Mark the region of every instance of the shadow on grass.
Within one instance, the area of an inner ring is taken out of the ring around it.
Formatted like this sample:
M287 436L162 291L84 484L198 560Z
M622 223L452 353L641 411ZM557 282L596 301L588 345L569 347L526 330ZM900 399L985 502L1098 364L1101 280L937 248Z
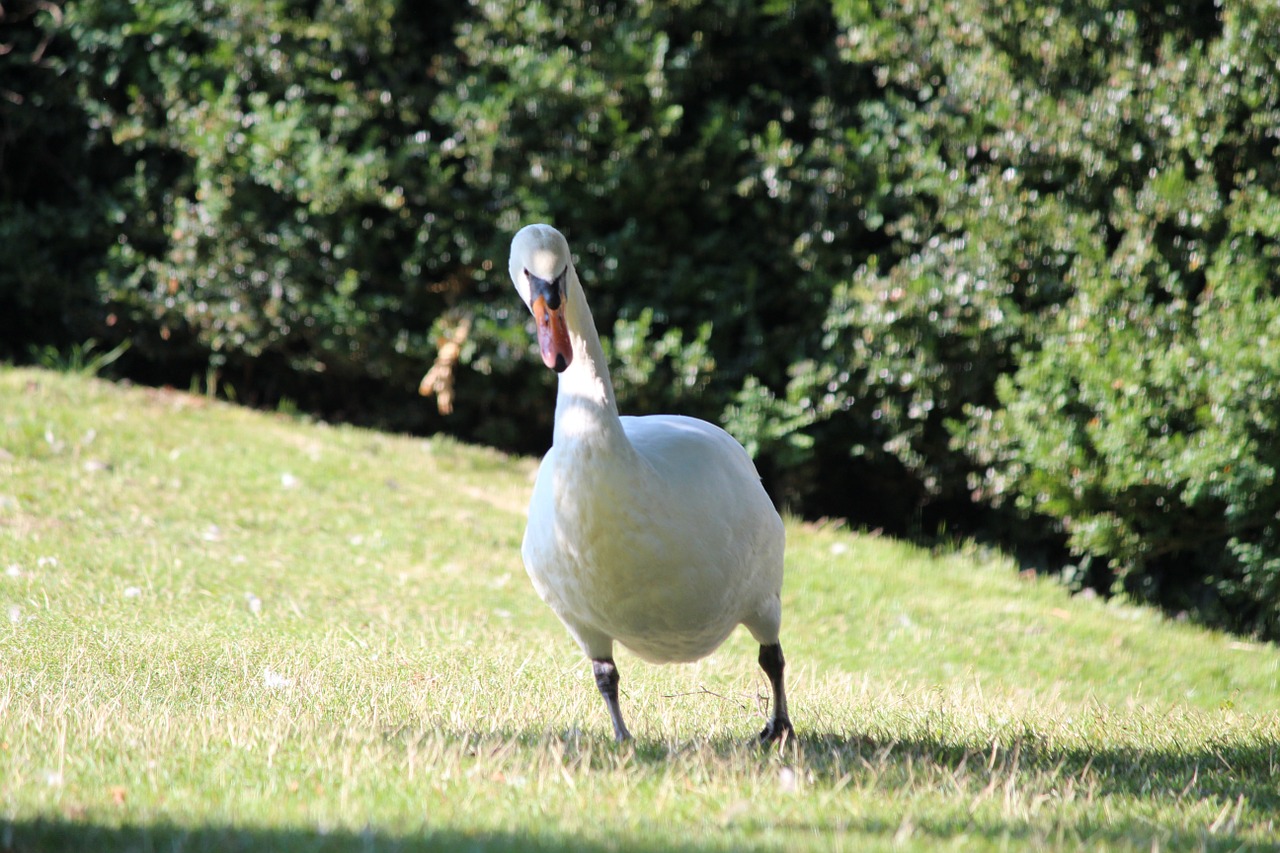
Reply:
M708 755L749 773L777 773L784 767L804 776L804 788L828 806L810 809L750 809L730 820L709 813L703 822L690 824L680 849L694 851L751 850L759 833L761 849L778 849L780 839L792 838L810 848L818 838L884 848L909 838L913 844L1072 849L1087 848L1235 850L1278 849L1265 839L1280 822L1280 744L1264 739L1245 744L1224 741L1189 749L1124 747L1093 749L1059 745L1034 732L1022 732L997 746L957 743L941 735L879 740L864 736L805 734L786 746L761 749L748 739L723 738L679 743L647 741L621 746L584 733L470 733L401 729L386 733L390 741L440 736L476 755L509 751L513 742L528 750L544 749L570 769L585 757L617 752L619 763L588 761L592 775L653 768L664 772L683 761ZM582 839L531 822L518 830L467 832L446 826L411 832L252 828L226 825L184 826L162 823L117 826L65 818L0 821L0 853L36 853L40 851L126 851L130 853L276 850L288 853L337 853L341 851L435 851L560 850L652 853L669 848L670 835L651 841L633 830L604 842ZM1207 799L1218 819L1199 828L1161 824L1162 809L1194 806ZM868 797L879 805L872 808L831 808L832 794L845 788L852 803ZM1053 816L1036 818L1037 804L1062 799L1080 803ZM934 790L946 801L934 809L918 795ZM1137 799L1139 806L1108 803L1114 797ZM1000 802L1011 796L1025 802L1020 806Z
M575 851L633 850L642 853L669 849L665 846L650 846L635 838L606 846L531 829L522 833L485 832L465 833L452 829L426 830L413 835L398 835L374 830L325 832L297 828L277 829L224 826L181 826L165 824L110 826L64 819L38 819L31 821L0 822L0 850L4 853L51 853L89 851L100 853L242 853L279 850L283 853L362 853L367 850L382 853L417 853L421 851Z
M1212 742L1192 748L1123 746L1097 749L1058 745L1033 732L1023 732L993 748L991 744L959 744L937 736L882 740L871 738L822 735L801 736L796 748L816 777L833 781L859 766L894 775L914 768L933 767L952 775L963 772L980 779L1002 779L1039 776L1048 784L1068 781L1096 797L1116 795L1173 800L1215 798L1234 801L1243 796L1254 809L1271 813L1280 823L1280 742L1266 740L1245 744L1229 741Z
M800 736L790 756L809 771L815 784L832 785L861 773L874 777L878 790L917 789L922 785L969 792L958 797L961 802L976 802L992 795L998 800L1009 795L1026 800L1021 811L1034 812L1036 803L1071 798L1086 804L1068 826L1055 829L1058 839L1077 845L1210 850L1280 850L1280 845L1266 840L1280 823L1280 742L1262 739L1252 743L1214 742L1194 748L1125 746L1094 749L1056 744L1036 733L1023 732L1001 745L958 744L943 737L921 736L899 739L818 735ZM950 816L912 815L910 833L945 843L976 835L996 842L1046 842L1043 827L1037 831L1034 819L1019 820L998 809L986 812L970 807ZM1217 818L1198 830L1161 825L1157 816L1162 807L1197 804L1210 800ZM1133 818L1134 808L1097 805L1117 796L1150 804L1149 813ZM857 828L892 839L900 828L868 821ZM796 830L823 830L818 826L795 826Z
M621 746L598 734L513 731L482 733L453 731L444 736L473 753L504 751L514 742L527 749L551 748L567 766L576 763L585 754L620 753L639 766L661 766L686 755L709 754L721 759L745 759L803 768L815 786L843 785L860 774L873 775L889 784L917 778L923 770L954 783L958 774L982 788L993 778L1003 782L1022 778L1040 788L1068 782L1095 797L1116 795L1159 800L1236 800L1242 797L1256 810L1272 814L1280 825L1280 741L1257 735L1252 741L1217 739L1195 747L1126 745L1095 748L1059 744L1035 731L1025 729L1000 738L1000 742L958 742L942 734L884 738L860 735L805 733L785 744L759 745L754 737L719 737L677 742L641 739ZM423 730L404 728L386 732L386 739L404 741L420 736Z
M768 812L757 812L745 822L755 828L839 838L851 832L872 843L895 844L905 836L942 845L978 838L1000 845L1071 847L1075 845L1207 850L1280 850L1280 845L1265 841L1280 823L1280 742L1260 737L1252 742L1214 741L1193 748L1120 746L1096 749L1058 744L1035 732L1023 731L999 744L958 743L941 735L882 740L864 736L804 734L785 746L760 747L753 739L724 737L679 743L645 740L622 746L580 734L558 738L527 733L515 737L528 747L556 742L567 764L583 753L616 750L636 765L658 767L705 753L722 760L773 769L791 768L806 775L808 789L818 792L869 784L878 797L908 803L922 790L935 789L956 804L935 815L903 812L898 821L866 816L860 820L822 814L799 822L773 819ZM1206 800L1217 817L1196 830L1160 823L1160 811L1199 807ZM1020 812L1035 813L1043 803L1073 799L1081 805L1047 821L1015 816ZM974 808L985 799L1004 800L1011 796L1025 801L1021 807ZM1141 804L1113 807L1106 802L1118 796Z

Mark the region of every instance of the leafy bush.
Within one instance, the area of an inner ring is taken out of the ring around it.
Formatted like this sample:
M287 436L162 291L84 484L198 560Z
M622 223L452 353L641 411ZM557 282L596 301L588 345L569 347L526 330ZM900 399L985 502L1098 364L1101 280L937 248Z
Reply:
M528 345L511 348L513 319L525 341L523 312L514 311L505 272L506 241L521 223L540 219L562 224L579 256L578 266L599 324L611 331L620 401L632 411L679 410L715 419L742 394L757 399L786 385L790 366L816 347L833 270L793 252L825 227L821 212L844 175L824 162L849 155L822 136L834 116L874 90L868 74L840 62L834 40L836 24L826 3L802 2L779 9L734 3L733 15L717 4L566 3L550 10L515 2L490 2L460 30L459 50L441 62L441 80L448 86L433 115L455 128L448 162L456 164L476 219L468 226L484 235L495 262L472 271L476 292L467 308L479 313L473 362L495 372L512 370L496 353L526 354ZM845 247L840 257L850 264L866 255ZM465 378L469 394L485 393Z
M249 399L289 394L308 405L361 418L361 397L386 385L407 396L435 349L428 334L431 318L445 310L458 264L450 254L457 239L444 215L451 185L431 138L440 132L424 118L432 89L416 57L427 56L450 37L450 18L438 14L424 27L405 21L397 3L372 1L352 4L253 3L77 4L67 12L67 33L77 47L67 60L94 121L110 131L115 149L128 165L115 177L113 220L119 232L99 280L105 306L152 360L206 361L211 374L240 387ZM397 423L422 421L383 391L381 420Z
M600 321L616 332L620 395L639 411L678 408L715 418L741 393L786 384L789 366L817 341L831 271L792 256L790 248L824 227L819 215L840 174L827 167L821 187L799 174L793 154L830 119L838 102L872 92L866 73L838 62L832 14L822 2L724 15L719 8L570 3L556 10L509 2L424 9L384 0L353 4L285 2L171 2L138 7L87 0L70 8L58 34L60 80L73 80L86 123L102 130L93 151L116 167L102 184L109 203L79 215L114 232L97 280L100 336L133 336L132 362L213 375L259 403L287 394L310 408L417 429L444 428L510 447L538 450L549 435L548 375L528 369L529 336L504 276L507 241L520 222L550 218L570 232ZM470 329L454 373L456 411L446 424L409 394L442 342L463 324Z
M1215 621L1276 636L1278 620L1273 456L1275 363L1267 350L1272 339L1277 258L1275 188L1279 89L1272 74L1280 16L1264 3L1186 5L1086 3L1054 8L973 3L888 8L872 19L859 4L840 4L849 60L873 64L884 95L861 109L864 161L897 189L872 211L892 242L831 290L825 351L814 369L798 374L782 414L819 413L809 431L819 453L841 440L859 455L896 460L910 486L886 490L950 521L976 518L1009 541L1040 545L1062 531L1078 560L1076 579L1210 615Z
M82 341L94 333L100 302L92 277L112 237L102 220L109 198L101 186L104 164L94 155L95 133L57 54L54 36L62 21L61 8L51 3L17 1L0 6L0 358L20 357L31 343L59 347Z
M1065 257L1060 303L1037 315L1037 327L1020 335L1017 364L997 381L998 402L972 401L953 445L979 466L968 478L980 499L1058 521L1080 559L1077 580L1125 590L1175 608L1192 608L1224 624L1277 637L1280 622L1275 439L1277 428L1275 335L1280 328L1275 282L1280 281L1280 201L1264 188L1277 186L1274 128L1280 117L1280 93L1267 73L1279 46L1276 12L1241 3L1213 24L1198 19L1144 39L1137 14L1115 17L1116 45L1094 90L1077 99L1059 97L1054 110L1056 157L1035 165L1049 175L1079 177L1052 193L1048 210L1065 210L1058 222L1088 214L1096 226L1078 229L1074 240L1039 241L1036 254ZM1028 163L1008 166L1023 175Z
M992 463L981 486L994 501L1012 497L1022 509L1059 518L1082 560L1080 568L1137 595L1180 609L1192 609L1219 622L1274 637L1280 634L1280 570L1276 548L1280 531L1280 493L1276 488L1280 402L1276 381L1280 373L1280 298L1274 289L1280 269L1280 198L1243 185L1220 215L1225 238L1207 253L1204 280L1178 288L1178 276L1109 275L1097 270L1079 283L1070 305L1046 336L1045 347L999 387L1003 408L988 414L977 434L987 441Z

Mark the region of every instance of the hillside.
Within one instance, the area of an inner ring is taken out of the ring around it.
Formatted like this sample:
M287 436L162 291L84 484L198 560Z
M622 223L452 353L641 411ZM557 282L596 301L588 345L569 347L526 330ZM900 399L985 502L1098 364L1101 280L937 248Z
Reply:
M1280 767L1280 651L1121 603L1071 598L1057 584L1023 576L1008 559L969 547L938 554L832 525L790 523L783 624L798 744L762 755L749 745L768 694L745 631L698 665L658 668L619 654L634 747L616 747L585 661L525 579L518 551L535 462L445 440L389 435L255 412L195 396L42 371L0 369L0 850L628 849L1068 849L1237 848L1272 844L1280 811L1273 775Z

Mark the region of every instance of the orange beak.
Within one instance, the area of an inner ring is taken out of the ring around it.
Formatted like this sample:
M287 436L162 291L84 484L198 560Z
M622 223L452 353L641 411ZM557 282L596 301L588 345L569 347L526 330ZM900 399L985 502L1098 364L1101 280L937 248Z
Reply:
M545 365L559 373L565 370L572 360L573 354L564 313L564 304L562 300L555 309L548 308L546 298L540 294L532 303L532 310L535 320L540 353Z

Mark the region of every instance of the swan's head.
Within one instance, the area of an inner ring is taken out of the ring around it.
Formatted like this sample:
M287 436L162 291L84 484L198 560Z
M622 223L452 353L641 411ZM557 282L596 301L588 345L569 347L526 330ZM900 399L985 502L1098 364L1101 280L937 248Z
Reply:
M559 372L567 368L573 357L565 314L571 263L568 243L559 231L545 224L533 224L523 228L513 237L509 266L510 274L516 288L534 316L541 355L545 365Z

